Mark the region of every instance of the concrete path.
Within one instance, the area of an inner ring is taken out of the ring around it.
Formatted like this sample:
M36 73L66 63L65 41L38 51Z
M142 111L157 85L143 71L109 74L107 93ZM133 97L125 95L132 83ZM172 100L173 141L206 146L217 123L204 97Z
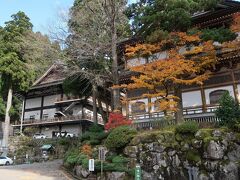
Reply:
M0 180L69 180L72 178L68 178L60 169L62 162L61 160L54 160L56 161L52 161L41 163L25 164L21 165L5 166L1 166L0 169Z

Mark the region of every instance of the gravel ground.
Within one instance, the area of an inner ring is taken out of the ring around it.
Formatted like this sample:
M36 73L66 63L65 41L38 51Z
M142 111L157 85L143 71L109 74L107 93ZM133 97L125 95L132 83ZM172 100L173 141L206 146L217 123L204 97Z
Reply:
M41 163L25 164L21 165L5 166L1 166L0 169L0 180L71 180L71 178L68 178L60 169L62 162L61 160L56 160L54 161L45 162Z

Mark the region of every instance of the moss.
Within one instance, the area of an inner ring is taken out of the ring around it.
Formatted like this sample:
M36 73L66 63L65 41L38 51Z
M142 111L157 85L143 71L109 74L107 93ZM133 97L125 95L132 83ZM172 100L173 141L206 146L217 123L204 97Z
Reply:
M180 142L183 141L183 138L181 134L177 133L175 136L175 139Z
M222 139L219 137L213 137L209 136L211 137L205 137L203 140L204 144L204 148L205 150L208 146L211 140L212 141L218 141Z
M145 143L152 142L156 140L157 134L159 134L159 132L152 132L148 133L150 132L147 133L145 132L137 135L131 140L130 145L137 145L141 143Z
M212 135L213 129L200 129L197 134L199 135L195 135L196 139L201 140L202 140L207 137L211 137Z
M189 150L186 155L186 159L190 162L195 163L197 163L201 161L201 157L198 151L194 150Z

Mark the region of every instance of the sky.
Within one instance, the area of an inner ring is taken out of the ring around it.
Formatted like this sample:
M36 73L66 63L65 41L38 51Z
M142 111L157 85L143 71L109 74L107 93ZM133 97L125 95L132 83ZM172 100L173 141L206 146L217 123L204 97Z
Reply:
M59 20L59 14L63 14L62 13L67 11L72 5L74 1L75 0L0 0L0 26L4 26L4 22L11 20L11 15L17 13L18 11L22 11L26 13L26 14L30 19L34 27L33 28L34 32L38 31L42 32L44 34L48 34L48 28L54 23Z
M64 13L64 15L73 4L74 0L0 0L0 26L4 26L4 22L11 20L11 15L16 13L19 11L23 11L30 19L34 27L33 26L33 31L37 32L38 31L42 32L44 34L49 34L49 28L50 30L55 27L50 27L52 26L57 26L60 24L57 22L61 21L60 15ZM134 2L137 0L127 0L130 2Z

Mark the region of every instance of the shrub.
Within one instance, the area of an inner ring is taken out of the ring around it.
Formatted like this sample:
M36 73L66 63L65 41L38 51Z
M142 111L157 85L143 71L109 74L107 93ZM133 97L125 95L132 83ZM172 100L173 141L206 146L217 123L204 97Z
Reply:
M103 126L99 125L95 123L89 127L89 132L102 132L104 130Z
M102 126L94 124L94 125L91 126L88 131L84 133L80 139L83 143L83 141L87 142L86 141L92 145L97 145L102 143L100 142L108 136L108 133L107 133L103 131L105 129Z
M235 102L234 98L231 96L230 96L229 92L226 92L220 99L219 103L220 105L218 109L217 109L215 113L217 117L221 120L220 123L220 125L230 127L228 128L233 128L235 124L239 123L238 122L237 120L239 119L240 115L240 110L239 106L237 102Z
M121 156L114 156L112 159L112 163L125 163L129 162L129 159L125 157Z
M90 157L92 156L92 149L90 145L86 144L81 147L81 152L86 155Z
M115 113L110 113L108 123L105 124L105 129L108 130L113 129L117 127L125 125L129 125L132 124L132 121L126 118L119 112L113 112Z
M186 122L185 122L181 124L176 127L176 133L183 134L194 134L198 131L199 127L197 123L193 121L188 121Z
M120 149L127 145L137 132L136 130L131 128L127 126L120 126L120 127L113 129L108 136L105 142L106 147L110 149Z

